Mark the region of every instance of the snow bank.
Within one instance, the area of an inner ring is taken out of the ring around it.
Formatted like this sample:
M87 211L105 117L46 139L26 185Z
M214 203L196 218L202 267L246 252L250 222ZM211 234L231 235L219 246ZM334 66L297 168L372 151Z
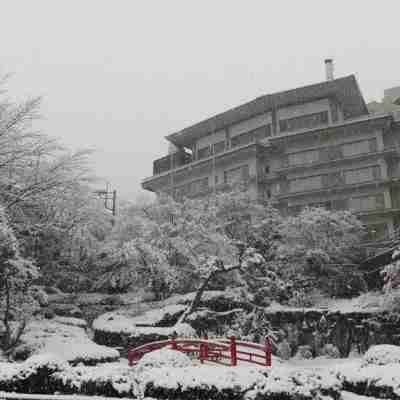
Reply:
M192 362L189 357L181 352L165 348L145 354L136 365L135 370L137 372L143 371L150 368L161 368L167 366L175 368L179 368L191 366Z
M87 326L87 322L83 319L79 318L69 317L56 316L53 320L55 322L67 325L76 326L83 328L86 328Z
M92 326L94 330L112 333L122 333L127 334L132 337L138 337L136 336L157 334L163 336L168 337L174 334L183 337L192 337L196 336L194 329L188 324L183 323L175 325L171 327L155 327L151 326L147 327L141 327L135 326L135 319L121 314L110 312L112 313L107 313L100 316L94 321Z
M132 323L137 326L159 326L160 324L165 325L171 325L175 324L178 318L184 311L187 307L181 304L172 304L166 306L162 308L151 310L144 313L131 319ZM168 322L172 322L172 324L168 324Z
M49 378L51 374L70 368L66 361L51 354L42 354L31 357L22 363L0 363L0 390L7 391L28 392L47 393L49 390Z
M132 368L118 363L105 363L97 366L82 366L72 367L63 371L58 372L52 375L53 387L64 393L77 393L89 395L98 395L114 397L128 396L133 397L133 382L131 376L132 372Z
M162 399L172 398L178 396L182 398L241 398L246 392L246 399L259 398L270 398L291 399L295 398L310 399L315 398L318 394L338 398L341 385L340 380L332 374L322 375L314 371L300 371L285 367L279 367L271 369L241 366L233 368L227 367L203 365L203 366L179 368L164 367L145 371L141 376L142 382L145 387L145 395Z
M393 364L379 365L375 365L371 364L363 367L355 368L344 368L338 375L342 380L344 389L358 394L382 398L400 400L400 367L398 363L391 363Z
M400 368L399 347L388 345L378 345L370 348L362 360L358 365L351 364L343 366L337 370L336 375L343 382L343 389L360 395L364 395L388 399L400 400Z
M16 349L16 355L22 358L32 355L47 353L53 354L73 364L81 362L85 364L92 365L100 362L113 361L119 358L119 353L117 350L104 346L99 345L90 340L83 328L75 325L67 325L55 319L53 320L35 320L30 323L21 338L22 344ZM71 322L69 317L67 322Z
M367 365L371 364L376 365L385 365L393 363L400 363L400 346L390 345L385 344L383 345L376 345L371 347L365 354L363 358L363 365ZM398 365L399 370L400 372L400 365Z

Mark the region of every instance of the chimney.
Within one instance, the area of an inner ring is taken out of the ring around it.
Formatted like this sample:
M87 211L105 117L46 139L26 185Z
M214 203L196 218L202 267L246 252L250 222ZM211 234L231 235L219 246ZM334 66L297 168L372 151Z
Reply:
M333 59L325 59L325 63L326 79L327 81L331 81L334 79L333 72Z

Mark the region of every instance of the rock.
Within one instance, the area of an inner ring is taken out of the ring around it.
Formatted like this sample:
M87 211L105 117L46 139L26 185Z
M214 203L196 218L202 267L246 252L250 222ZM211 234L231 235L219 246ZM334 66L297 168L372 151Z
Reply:
M31 288L32 292L33 298L37 301L41 308L42 307L47 307L49 304L49 300L48 296L42 287L38 286L34 286Z
M52 310L56 315L69 317L82 318L83 314L82 310L78 307L72 304L56 303L50 305Z
M278 347L277 355L284 360L286 360L290 359L291 355L291 348L289 342L285 339L280 343L278 344L277 349Z
M309 359L313 358L312 350L310 346L306 345L302 346L299 346L296 354L295 357L299 359Z
M341 357L339 349L334 345L329 343L328 343L320 350L320 354L321 356L325 356L331 358L339 358Z

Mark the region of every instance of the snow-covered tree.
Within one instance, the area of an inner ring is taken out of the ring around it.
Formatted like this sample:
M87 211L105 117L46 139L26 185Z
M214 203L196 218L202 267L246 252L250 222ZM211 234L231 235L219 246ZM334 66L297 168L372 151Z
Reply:
M90 151L70 152L57 141L41 133L35 125L40 117L40 98L34 98L23 101L14 101L9 98L5 80L1 80L0 88L0 202L4 207L19 241L21 254L26 257L35 259L37 264L44 272L46 283L65 282L56 275L66 265L69 271L68 277L80 275L80 269L86 269L91 252L104 237L100 227L108 225L107 231L112 223L96 205L89 187L91 176L88 164Z
M381 273L383 275L384 281L383 289L385 294L383 301L384 305L388 308L396 312L400 311L400 247L398 247L393 251L392 258L392 262L384 267Z
M279 249L280 257L292 270L292 275L307 276L313 280L317 277L322 280L326 280L333 295L342 292L351 291L354 284L360 288L363 284L361 276L356 270L359 253L358 246L364 233L364 227L355 214L348 211L333 211L319 208L307 208L298 215L284 219L280 227L280 231L282 236L281 245ZM342 284L346 287L337 287ZM339 276L344 279L339 281Z
M0 347L6 354L10 352L18 342L29 318L34 305L34 300L31 290L31 283L37 277L38 271L34 264L20 255L19 246L18 242L8 222L3 208L0 208Z

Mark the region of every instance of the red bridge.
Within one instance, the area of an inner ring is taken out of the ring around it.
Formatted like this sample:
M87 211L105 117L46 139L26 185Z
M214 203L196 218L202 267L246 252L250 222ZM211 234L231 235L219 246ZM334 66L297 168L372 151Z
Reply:
M224 365L236 366L239 361L244 361L268 367L272 366L272 342L268 336L263 345L251 342L236 340L235 336L229 339L217 339L213 340L205 339L173 339L148 343L138 347L129 350L128 355L129 365L131 366L142 358L144 354L163 348L168 348L189 354L196 355L201 362L208 361L215 362Z

